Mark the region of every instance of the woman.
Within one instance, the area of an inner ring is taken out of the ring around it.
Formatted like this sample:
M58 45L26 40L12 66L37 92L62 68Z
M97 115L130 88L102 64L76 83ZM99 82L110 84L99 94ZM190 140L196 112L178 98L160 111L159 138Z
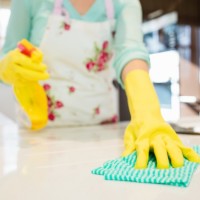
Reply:
M77 125L83 125L96 124L116 121L115 89L112 83L113 79L113 75L111 65L113 65L118 81L125 89L127 96L131 117L131 121L126 130L124 139L125 147L124 156L136 151L138 156L135 168L146 168L148 161L149 151L154 151L157 161L157 168L169 168L169 156L174 167L181 167L184 163L184 157L195 162L199 162L200 158L193 150L184 146L174 131L164 120L161 115L158 100L148 74L149 57L143 43L141 28L141 7L138 0L65 0L24 0L20 1L14 0L12 7L12 14L10 19L6 41L3 52L4 56L0 64L0 76L3 81L12 84L17 77L34 80L43 80L47 78L46 69L41 62L35 62L29 58L24 56L17 50L11 51L23 37L25 38L40 49L44 56L43 62L47 65L50 78L42 82L48 101L49 111L48 115L49 119L48 126Z

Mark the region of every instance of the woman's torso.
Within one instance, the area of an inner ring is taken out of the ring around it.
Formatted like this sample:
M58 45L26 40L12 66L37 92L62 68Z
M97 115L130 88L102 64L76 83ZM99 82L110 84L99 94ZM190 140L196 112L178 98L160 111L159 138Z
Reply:
M44 34L45 30L48 20L48 18L51 13L53 9L54 4L54 0L32 0L34 1L29 1L28 5L31 9L30 15L32 16L32 20L31 31L29 37L31 37L27 39L31 42L38 47L40 43ZM104 0L96 0L96 1L83 16L80 15L73 6L70 2L69 0L64 0L64 6L68 11L70 15L71 18L74 19L89 22L101 22L106 20L107 18L106 13L105 4ZM113 3L114 8L115 18L116 19L120 12L123 6L125 1L123 0L114 0Z

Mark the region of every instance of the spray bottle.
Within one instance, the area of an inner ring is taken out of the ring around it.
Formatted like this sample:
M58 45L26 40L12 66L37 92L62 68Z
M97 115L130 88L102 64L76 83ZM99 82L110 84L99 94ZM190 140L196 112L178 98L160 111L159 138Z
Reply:
M21 123L27 127L33 130L37 130L41 129L45 127L48 121L48 107L46 94L43 88L39 83L38 81L29 81L22 79L17 84L13 86L13 88L16 99L20 105L20 112L18 112L21 116L18 118L20 122ZM18 45L17 47L21 53L31 58L33 62L40 63L42 62L42 54L37 52L39 51L30 43L27 40L23 39Z

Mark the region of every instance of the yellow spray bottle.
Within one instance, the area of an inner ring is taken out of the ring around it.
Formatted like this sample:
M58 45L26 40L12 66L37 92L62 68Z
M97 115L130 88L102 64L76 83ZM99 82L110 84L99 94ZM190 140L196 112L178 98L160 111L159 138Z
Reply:
M47 98L45 92L43 88L37 81L32 81L22 80L17 83L17 84L13 86L15 96L17 100L20 105L20 109L22 109L21 116L19 116L19 119L23 125L33 130L37 130L41 129L45 127L48 121L48 109ZM42 62L42 53L37 50L33 45L26 40L24 39L17 46L20 52L27 56L31 58L33 62L40 63Z

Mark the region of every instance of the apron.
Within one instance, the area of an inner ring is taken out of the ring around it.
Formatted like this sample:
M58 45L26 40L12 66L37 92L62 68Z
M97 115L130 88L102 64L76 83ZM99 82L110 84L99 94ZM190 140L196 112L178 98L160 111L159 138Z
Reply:
M111 66L114 52L112 50L113 33L115 24L114 17L114 9L112 4L112 0L105 0L105 4L107 15L107 20L103 22L87 22L71 19L69 13L63 6L63 0L56 0L55 3L53 13L50 15L45 33L41 43L40 48L44 55L44 62L48 67L48 71L51 79L41 82L47 95L48 101L48 126L83 125L97 124L117 121L118 115L117 91L113 84L114 74L114 70Z

